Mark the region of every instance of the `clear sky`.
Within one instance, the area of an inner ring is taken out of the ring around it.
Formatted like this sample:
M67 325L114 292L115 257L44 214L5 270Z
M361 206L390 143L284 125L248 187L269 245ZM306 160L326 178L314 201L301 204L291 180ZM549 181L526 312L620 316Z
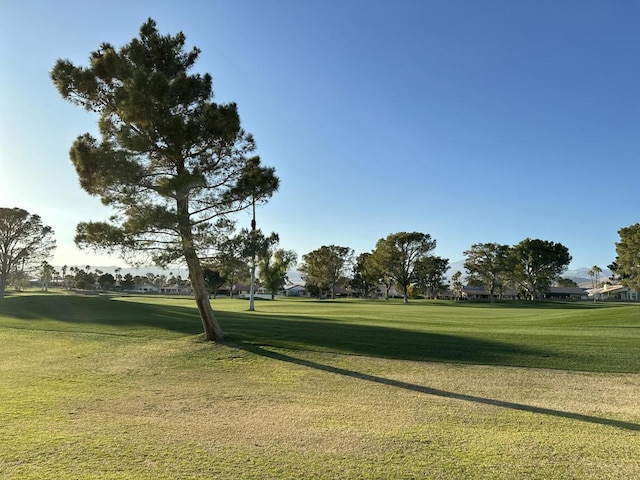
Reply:
M58 57L86 66L89 54L105 40L119 47L132 39L148 16L155 19L162 34L185 32L188 44L203 50L195 71L212 73L217 102L237 101L244 128L255 135L263 163L276 167L282 186L270 203L258 210L258 227L280 233L281 246L303 254L328 243L351 247L358 253L371 250L378 239L399 231L429 232L438 243L435 253L456 262L473 243L496 242L512 245L528 237L563 243L573 256L572 268L608 265L614 258L619 228L640 222L640 2L636 0L341 0L65 1L1 0L0 5L0 206L24 208L54 228L59 246L53 264L124 265L117 260L77 250L72 240L78 221L106 219L110 212L81 189L67 153L76 136L96 129L96 117L62 100L47 75ZM239 218L248 227L249 216Z

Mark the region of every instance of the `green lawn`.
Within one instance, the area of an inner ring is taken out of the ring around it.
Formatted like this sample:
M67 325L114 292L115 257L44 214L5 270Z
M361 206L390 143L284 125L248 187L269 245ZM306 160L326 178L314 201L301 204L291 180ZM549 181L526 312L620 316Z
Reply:
M25 479L328 478L334 479L387 478L497 478L562 479L640 478L640 305L577 303L517 303L485 304L419 301L404 305L396 301L336 301L282 300L256 302L257 312L247 312L247 301L216 298L212 303L229 338L222 345L203 342L200 322L192 300L149 296L83 296L54 293L10 295L0 303L0 479Z

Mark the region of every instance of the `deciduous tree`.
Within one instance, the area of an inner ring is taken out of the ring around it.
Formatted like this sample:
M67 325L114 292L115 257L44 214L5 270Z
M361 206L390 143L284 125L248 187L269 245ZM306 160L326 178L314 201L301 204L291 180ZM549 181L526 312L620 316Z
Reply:
M395 279L386 271L384 263L386 258L381 255L375 255L375 250L365 259L365 266L367 273L372 278L372 283L376 283L384 287L384 296L385 300L389 300L390 291L396 284Z
M102 290L113 290L115 286L116 282L116 278L110 273L103 273L97 277L97 282Z
M378 240L376 247L372 253L373 259L380 269L402 289L404 298L404 303L408 303L408 287L414 280L414 271L417 261L427 256L436 246L436 241L428 234L417 232L398 232L400 233L391 234L385 238Z
M75 273L74 280L74 287L83 290L89 290L95 288L96 279L93 273L81 269L77 269Z
M356 292L366 298L369 297L381 282L381 272L376 269L374 264L370 261L371 253L365 252L356 257L353 270L353 276L350 282L351 288Z
M215 256L212 260L211 265L219 269L222 275L226 277L229 284L230 296L233 296L234 286L239 282L243 282L249 279L250 266L248 264L243 255L243 250L242 239L238 235L230 237L226 237L220 240L217 247Z
M120 285L122 289L123 290L128 291L126 290L131 290L135 287L135 283L134 278L131 273L126 273L123 277L123 278Z
M210 256L207 249L214 244L220 228L228 226L228 215L268 199L277 190L278 182L274 169L261 166L259 157L252 155L255 150L254 138L242 129L236 105L213 103L212 76L190 73L200 53L197 48L185 49L185 34L161 35L150 18L140 29L139 37L118 49L106 42L91 54L88 67L76 66L68 60L58 60L50 74L62 97L99 115L100 141L89 134L82 135L73 144L70 155L83 189L117 211L108 222L88 222L77 225L76 245L110 251L115 249L126 255L144 253L160 266L182 259L186 264L207 340L220 340L224 335L211 307L201 264L201 257Z
M19 208L0 208L0 299L4 298L5 289L10 275L17 272L23 273L39 266L47 259L55 247L54 233L51 227L43 225L40 217Z
M272 301L275 297L275 294L283 287L287 281L287 277L289 269L296 265L297 259L297 255L293 250L276 249L259 261L259 278L263 285L271 294Z
M563 244L543 240L526 238L509 251L513 261L513 273L515 279L531 300L541 297L567 268L572 258L567 248Z
M488 292L491 303L495 302L495 291L503 285L510 270L509 261L509 246L495 243L480 243L472 245L470 249L464 252L466 259L464 263L465 269L470 273L470 277L480 281L483 286Z
M321 290L328 287L332 299L335 299L335 288L340 280L345 277L347 268L351 266L354 252L351 248L332 245L321 247L302 256L303 263L299 268L306 282L316 286Z
M254 302L256 277L255 274L256 268L258 263L269 255L270 248L279 242L279 236L273 231L269 236L265 236L260 229L255 229L252 224L252 229L242 229L237 237L240 247L240 258L249 265L250 271L250 287L249 310L254 312L255 308Z
M457 271L451 276L452 284L452 289L454 296L454 300L458 300L462 297L463 289L463 285L461 279L463 272Z
M417 288L423 291L427 297L433 299L437 298L438 293L446 289L445 274L449 267L449 259L431 255L427 255L417 260L414 271L414 282Z

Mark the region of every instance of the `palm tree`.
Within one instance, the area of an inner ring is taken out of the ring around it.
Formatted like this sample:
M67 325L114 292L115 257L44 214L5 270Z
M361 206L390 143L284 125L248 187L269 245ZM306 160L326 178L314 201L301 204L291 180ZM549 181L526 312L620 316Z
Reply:
M602 273L602 269L598 266L594 265L588 272L591 277L593 282L594 294L594 300L595 302L597 297L597 293L598 292L594 291L598 289L599 274Z

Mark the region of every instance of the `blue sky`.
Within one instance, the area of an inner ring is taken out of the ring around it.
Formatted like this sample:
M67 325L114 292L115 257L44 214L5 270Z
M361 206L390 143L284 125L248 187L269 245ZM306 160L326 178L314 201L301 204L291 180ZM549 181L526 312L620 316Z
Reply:
M255 135L262 162L276 167L282 186L270 203L258 210L258 227L280 233L281 246L303 254L328 243L351 247L358 253L371 250L378 239L399 231L429 232L438 244L435 253L456 262L473 243L494 242L514 244L528 237L563 243L573 255L572 268L607 265L614 260L618 229L640 222L638 178L640 171L640 5L639 1L537 0L323 0L114 1L110 2L3 0L0 13L0 207L23 207L54 228L59 246L53 264L122 265L122 261L77 250L72 239L79 221L106 219L110 212L81 190L67 153L76 136L95 129L96 117L60 99L47 74L59 57L85 66L90 52L106 41L119 46L131 40L147 17L155 18L162 33L185 32L188 44L203 50L194 71L212 73L216 102L237 101L244 128ZM250 224L248 215L240 215L241 226Z

